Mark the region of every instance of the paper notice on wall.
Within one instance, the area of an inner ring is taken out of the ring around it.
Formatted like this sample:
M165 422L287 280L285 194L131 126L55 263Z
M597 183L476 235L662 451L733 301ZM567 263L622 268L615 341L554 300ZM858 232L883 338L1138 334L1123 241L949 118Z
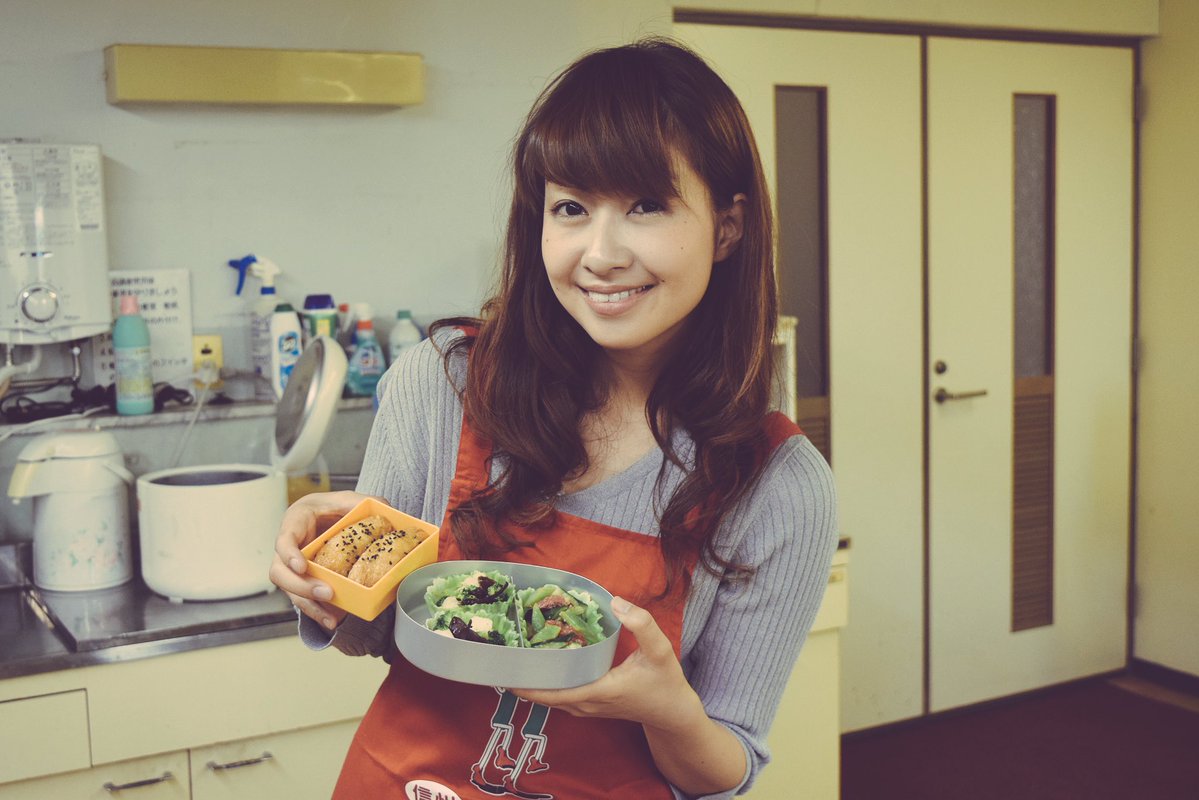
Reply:
M190 271L185 269L134 271L109 271L114 321L119 314L120 297L128 295L137 295L140 312L148 325L151 342L152 374L154 383L167 382L182 388L190 384L193 352L192 341L193 331L190 289ZM104 386L114 383L115 360L110 333L93 338L93 360L96 384Z

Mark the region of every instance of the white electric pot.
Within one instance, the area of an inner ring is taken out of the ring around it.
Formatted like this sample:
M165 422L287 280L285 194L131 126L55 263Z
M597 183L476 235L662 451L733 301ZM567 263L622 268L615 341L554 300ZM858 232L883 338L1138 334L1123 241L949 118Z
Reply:
M14 467L7 493L15 499L34 497L33 579L38 588L62 591L88 591L121 585L134 577L129 527L128 488L134 476L126 470L118 442L110 432L71 431L39 435L23 448Z
M307 467L316 457L344 385L347 360L337 343L323 336L311 341L294 368L278 408L271 465L223 464L167 469L142 475L137 481L139 533L143 580L152 591L174 600L218 600L245 596L273 589L268 572L287 499L287 472Z
M254 594L272 588L267 573L286 502L286 479L281 471L264 465L230 464L162 470L141 476L137 479L142 575L150 590L174 600L217 600Z

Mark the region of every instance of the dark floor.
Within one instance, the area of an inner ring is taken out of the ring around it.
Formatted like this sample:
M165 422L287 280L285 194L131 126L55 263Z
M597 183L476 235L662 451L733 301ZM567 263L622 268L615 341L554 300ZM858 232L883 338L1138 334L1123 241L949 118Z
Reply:
M842 741L842 800L1154 800L1199 800L1199 700L1164 691L1156 692L1119 679L1095 678L1004 702L845 736Z

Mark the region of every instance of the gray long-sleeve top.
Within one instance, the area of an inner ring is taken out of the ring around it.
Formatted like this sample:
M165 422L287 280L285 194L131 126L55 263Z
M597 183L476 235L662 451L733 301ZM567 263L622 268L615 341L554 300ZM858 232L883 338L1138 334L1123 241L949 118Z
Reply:
M721 527L718 550L726 559L756 568L749 582L726 581L697 566L685 608L681 644L682 667L710 717L729 728L744 745L748 767L741 786L709 798L728 798L745 790L770 759L765 740L790 672L820 605L837 536L834 487L829 466L806 437L795 435L777 448L756 485ZM385 498L391 506L439 525L444 518L457 459L463 409L454 388L466 380L465 358L454 359L447 379L440 348L460 333L442 330L434 338L406 351L380 381L378 410L366 451L357 491ZM627 470L588 488L557 498L556 507L566 513L651 536L660 535L654 508L655 484L664 456L657 447ZM331 639L311 620L301 617L301 636L309 647L333 646L351 655L387 655L394 619L392 610L370 623L348 616ZM693 464L694 446L685 432L677 432L673 443L684 464ZM685 474L669 465L664 488L667 498Z

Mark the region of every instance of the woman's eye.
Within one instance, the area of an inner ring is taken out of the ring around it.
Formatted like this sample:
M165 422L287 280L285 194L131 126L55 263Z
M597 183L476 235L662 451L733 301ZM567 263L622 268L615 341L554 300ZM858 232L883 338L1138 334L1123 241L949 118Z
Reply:
M650 199L642 199L636 203L632 209L634 213L647 214L657 213L665 210L665 206L661 203Z
M561 201L553 206L551 210L555 215L570 216L578 216L586 213L581 205L572 201Z

